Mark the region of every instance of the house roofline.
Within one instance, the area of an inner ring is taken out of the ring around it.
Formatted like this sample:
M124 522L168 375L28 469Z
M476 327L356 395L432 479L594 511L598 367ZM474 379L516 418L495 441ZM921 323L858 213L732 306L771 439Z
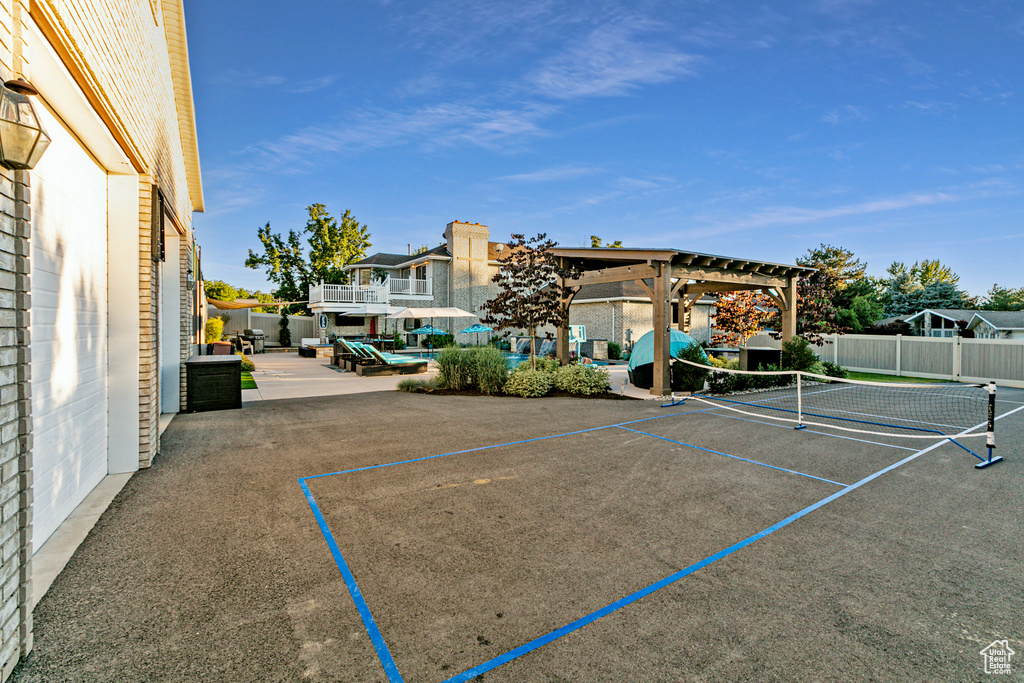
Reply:
M994 329L1002 331L1020 331L1024 330L1024 327L1010 327L997 325L985 318L980 313L975 313L973 317L969 321L967 325L968 329L972 329L975 324L975 318L987 324Z

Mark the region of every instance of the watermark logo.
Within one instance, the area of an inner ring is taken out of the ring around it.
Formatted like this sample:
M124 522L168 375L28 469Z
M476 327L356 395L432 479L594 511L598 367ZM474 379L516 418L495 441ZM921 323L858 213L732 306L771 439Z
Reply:
M1003 640L996 640L980 651L980 655L984 658L984 672L987 674L1011 674L1011 657L1017 653L1009 647L1009 640Z

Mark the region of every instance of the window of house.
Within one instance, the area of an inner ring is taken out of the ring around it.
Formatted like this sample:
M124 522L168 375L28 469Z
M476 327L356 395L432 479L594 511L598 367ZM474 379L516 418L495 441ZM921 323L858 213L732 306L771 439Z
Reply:
M426 263L415 267L415 279L420 280L426 280Z

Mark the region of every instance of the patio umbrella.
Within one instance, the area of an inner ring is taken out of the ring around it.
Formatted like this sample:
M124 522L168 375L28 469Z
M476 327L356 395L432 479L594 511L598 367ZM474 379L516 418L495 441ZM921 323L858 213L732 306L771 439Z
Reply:
M461 309L454 307L440 307L418 308L409 307L386 317L393 319L430 318L430 327L432 327L433 317L445 318L460 317L475 317L473 314Z
M431 325L427 325L415 329L410 332L411 334L424 335L441 335L445 334L445 331L435 328ZM433 350L433 343L431 346L431 357Z
M479 345L479 333L484 332L490 332L494 329L480 323L477 323L461 331L460 333L475 333L476 337L477 345Z

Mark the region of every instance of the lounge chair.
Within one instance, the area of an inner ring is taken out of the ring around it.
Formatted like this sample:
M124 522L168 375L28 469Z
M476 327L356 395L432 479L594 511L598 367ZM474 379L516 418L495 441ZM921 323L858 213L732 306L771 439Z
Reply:
M369 358L364 356L355 364L354 369L358 376L379 376L401 374L417 374L426 372L428 364L426 360L406 357L401 355L382 352L369 345L354 343L349 343L354 351L361 354L365 353Z
M341 338L337 338L334 343L332 361L332 365L348 370L348 361L354 360L358 356L345 340Z
M350 371L356 372L357 368L361 366L381 364L382 361L370 353L367 346L359 342L351 341L341 342L342 348L347 347L352 354L344 356L344 367Z

